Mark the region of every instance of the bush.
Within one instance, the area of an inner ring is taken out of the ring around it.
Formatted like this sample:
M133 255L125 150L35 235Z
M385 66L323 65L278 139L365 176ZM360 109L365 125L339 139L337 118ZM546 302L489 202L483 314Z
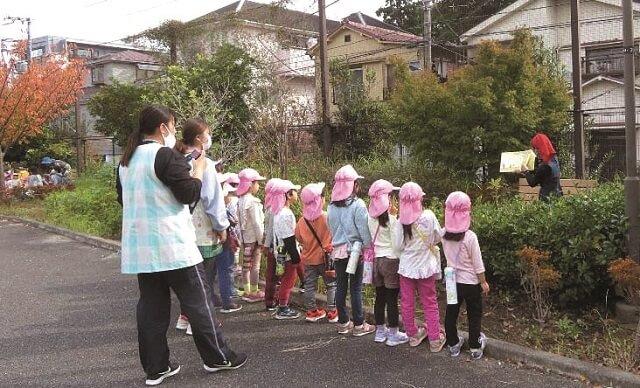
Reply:
M640 264L630 258L621 258L613 261L609 266L609 273L620 295L622 295L628 303L636 306L640 305Z
M520 271L516 252L524 246L531 246L551 253L550 262L562 275L556 296L559 303L566 306L578 306L582 303L591 303L603 301L610 282L607 269L609 262L624 255L624 240L627 226L624 211L624 198L622 184L611 183L582 194L562 197L549 204L540 201L526 203L517 198L497 203L485 203L475 206L473 212L474 221L473 228L478 235L487 270L494 280L506 286L518 287L520 283Z
M115 176L114 167L106 164L92 167L77 180L75 191L57 191L46 197L44 201L47 219L53 223L80 232L114 239L120 235L121 225L121 209L117 201L117 195L115 187Z

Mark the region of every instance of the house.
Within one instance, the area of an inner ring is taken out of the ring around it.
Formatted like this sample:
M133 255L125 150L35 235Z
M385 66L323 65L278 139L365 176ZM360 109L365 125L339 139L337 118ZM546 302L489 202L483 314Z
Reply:
M584 0L580 2L581 46L580 54L583 85L583 107L587 129L591 128L590 134L594 156L590 154L591 168L604 161L605 169L611 173L624 170L624 108L622 34L622 9L620 1L608 0ZM563 65L567 79L570 83L572 72L570 13L570 2L555 0L518 0L461 35L461 41L466 44L468 57L473 58L480 43L489 39L507 43L512 39L511 33L520 28L527 28L535 35L541 38L544 46L552 50ZM636 40L636 50L640 35L640 20L634 17L634 25ZM640 4L634 1L633 6L636 13L640 11ZM640 66L636 66L636 74L640 73ZM640 123L640 114L636 120Z
M395 66L392 58L400 58L414 70L422 69L422 37L406 32L395 26L358 12L350 15L342 20L341 24L330 33L327 38L327 53L329 63L338 58L347 62L354 82L363 83L367 74L372 74L374 78L368 92L370 98L380 100L387 99L395 81ZM450 52L434 47L433 52L434 63L438 65L437 71L441 77L446 78L447 74L455 65L457 61ZM314 45L310 50L311 55L315 58L317 98L320 101L320 72L319 45ZM338 110L338 100L336 96L341 90L341 85L331 85L330 98L330 116L334 115ZM319 103L317 115L321 115Z
M43 36L32 40L32 60L36 61L47 56L60 56L67 59L78 58L84 59L88 71L85 78L82 95L78 102L75 112L79 119L71 125L75 128L79 123L78 131L82 139L82 148L80 152L85 158L109 161L116 159L121 152L120 148L109 138L93 129L96 119L89 113L87 104L90 98L104 85L108 85L115 80L122 83L143 81L155 75L162 70L160 63L150 52L128 45L116 43L102 43L52 36Z
M121 152L120 148L110 138L106 138L94 129L97 118L91 115L88 109L88 102L102 86L111 84L115 81L122 83L130 83L143 82L160 74L163 68L157 57L146 52L131 50L113 52L88 61L86 65L89 70L85 83L82 96L79 100L77 114L79 114L84 136L84 152L86 157L99 158L108 162L116 162Z
M315 42L319 34L319 19L318 15L292 10L274 5L240 0L188 22L187 26L193 27L188 43L179 49L181 56L188 56L197 53L212 53L223 43L229 43L241 47L270 67L275 75L284 82L291 96L302 106L312 113L306 120L312 120L315 102L314 62L306 52L310 42ZM328 29L336 28L340 23L327 19Z

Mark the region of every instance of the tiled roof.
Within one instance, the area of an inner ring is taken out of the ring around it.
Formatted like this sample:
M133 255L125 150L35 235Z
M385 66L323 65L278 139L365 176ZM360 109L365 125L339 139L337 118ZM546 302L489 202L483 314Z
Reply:
M318 15L289 9L269 4L259 3L251 1L242 1L241 7L236 14L240 1L237 1L193 20L191 22L197 22L205 20L219 20L224 17L227 20L232 14L235 19L255 22L269 24L281 27L286 27L306 31L319 32L319 19ZM340 23L336 21L327 19L327 30L331 31L339 27Z
M406 32L384 28L370 25L366 25L348 20L344 20L343 25L351 29L359 32L372 38L377 39L383 42L394 43L418 43L424 39L419 36Z
M129 50L108 54L98 58L91 62L95 64L110 62L142 63L145 64L160 64L159 60L153 56L149 54L137 51Z
M348 20L349 21L370 26L378 27L390 30L400 31L401 32L405 32L400 28L394 25L380 20L374 17L364 14L361 12L355 12L346 17L342 19L343 22Z

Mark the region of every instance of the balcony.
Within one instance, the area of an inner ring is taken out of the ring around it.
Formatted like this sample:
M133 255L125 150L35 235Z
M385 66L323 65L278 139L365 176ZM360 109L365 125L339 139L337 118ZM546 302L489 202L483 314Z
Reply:
M620 55L602 57L582 58L582 67L583 75L590 77L601 75L610 76L621 76L624 72L624 57ZM640 73L640 64L636 56L635 69L636 74Z

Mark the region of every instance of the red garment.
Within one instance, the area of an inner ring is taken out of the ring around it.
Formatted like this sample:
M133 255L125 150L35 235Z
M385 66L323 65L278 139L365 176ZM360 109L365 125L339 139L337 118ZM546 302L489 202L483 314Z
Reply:
M556 152L549 138L545 134L541 133L537 133L531 140L531 146L536 149L537 149L540 157L546 164L552 159Z
M296 279L297 275L297 270L298 264L294 264L289 261L285 263L285 269L284 273L281 278L281 282L279 290L278 300L279 306L287 306L289 302L290 295Z

